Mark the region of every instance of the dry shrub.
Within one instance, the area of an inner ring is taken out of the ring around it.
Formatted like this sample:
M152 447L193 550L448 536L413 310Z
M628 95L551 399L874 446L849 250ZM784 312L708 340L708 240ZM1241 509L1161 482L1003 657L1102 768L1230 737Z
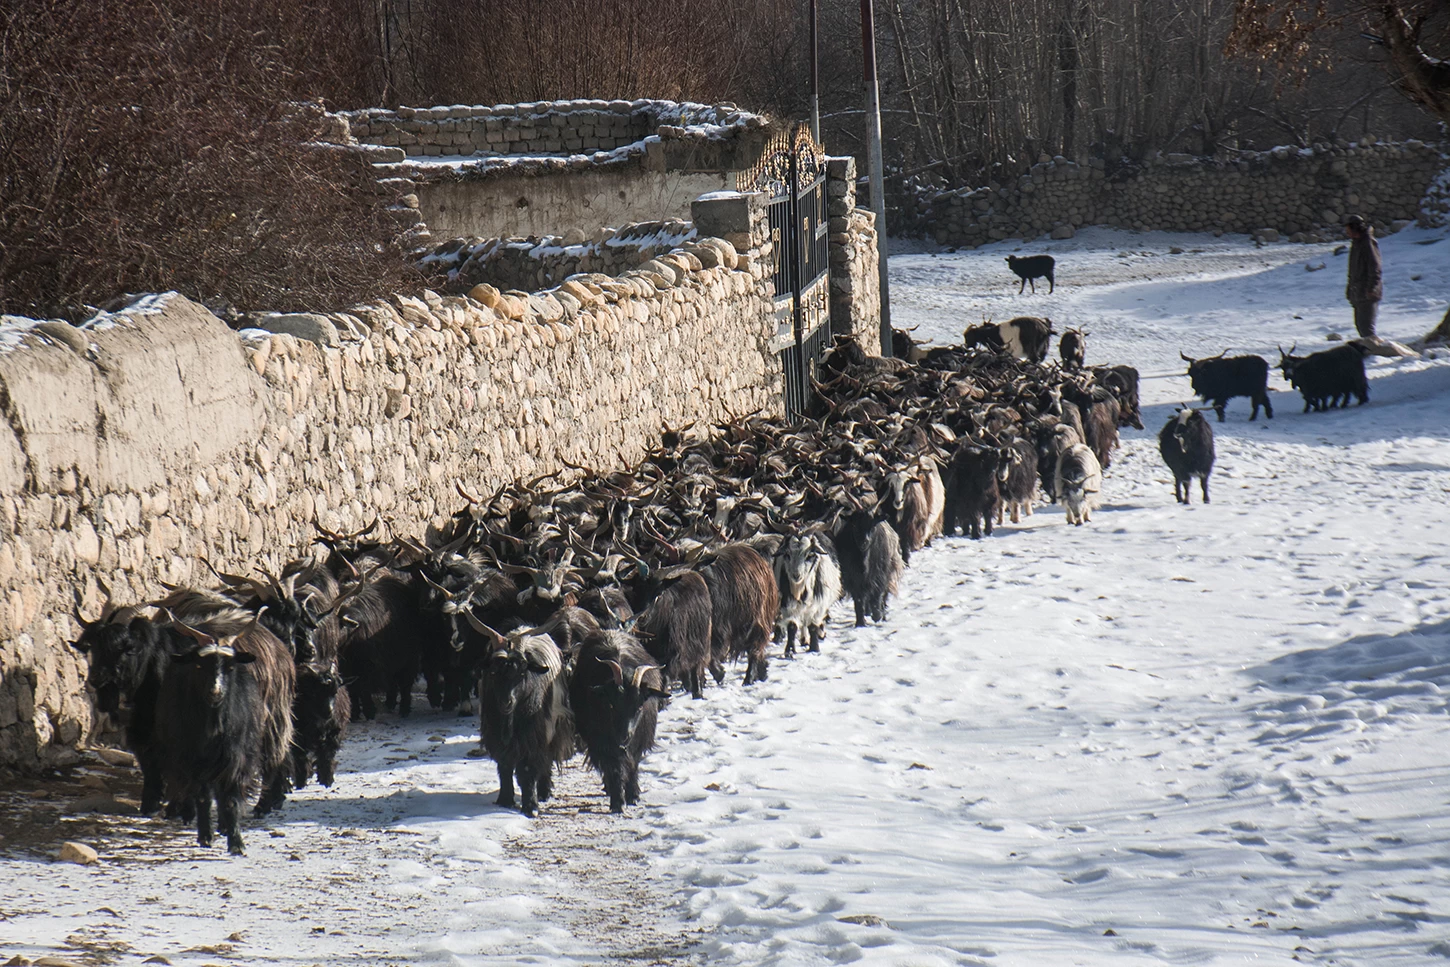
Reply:
M800 39L802 7L798 0L758 0L749 4L722 4L715 0L607 0L551 0L547 3L512 0L377 0L384 41L377 49L380 65L368 73L386 77L387 87L373 103L435 104L528 102L572 98L668 98L706 101L734 100L756 107L777 108L782 79L790 78L790 94L799 98L803 66ZM329 0L340 5L357 0Z
M394 289L404 281L405 262L390 242L396 234L371 172L357 155L307 146L320 130L318 106L297 101L318 79L288 67L282 47L268 39L284 35L298 11L278 3L168 2L162 0L23 0L6 8L0 26L0 311L50 314L128 291L178 290L194 298L249 308L326 308Z

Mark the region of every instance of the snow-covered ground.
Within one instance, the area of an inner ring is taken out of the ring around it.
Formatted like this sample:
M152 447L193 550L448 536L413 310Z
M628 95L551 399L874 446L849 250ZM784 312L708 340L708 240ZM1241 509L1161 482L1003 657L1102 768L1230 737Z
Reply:
M52 839L85 837L102 852L98 866L49 863L12 846L0 859L0 955L133 963L157 953L171 963L640 963L990 965L1298 962L1372 965L1427 964L1450 958L1450 546L1450 361L1373 361L1370 406L1310 415L1276 377L1275 419L1247 423L1248 401L1235 400L1219 434L1212 505L1177 506L1153 436L1189 390L1178 355L1324 347L1327 332L1353 333L1343 292L1345 259L1329 247L1091 230L1068 242L893 257L894 320L941 344L983 318L1033 313L1087 329L1089 362L1130 362L1142 369L1146 432L1128 430L1105 483L1106 504L1087 527L1068 528L1054 506L985 540L945 539L913 559L901 597L884 627L854 630L840 607L821 654L773 663L770 682L744 690L735 677L700 703L678 698L664 715L661 745L647 761L643 806L610 818L595 777L574 766L537 822L495 808L493 764L468 757L474 724L424 711L402 724L389 717L360 729L345 749L337 787L298 794L275 823L249 826L246 859L199 851L186 833L155 821L68 816L64 801L41 825ZM1381 334L1405 342L1432 328L1450 299L1450 236L1413 229L1382 241L1386 275ZM1001 257L1014 251L1057 255L1060 293L1019 296Z

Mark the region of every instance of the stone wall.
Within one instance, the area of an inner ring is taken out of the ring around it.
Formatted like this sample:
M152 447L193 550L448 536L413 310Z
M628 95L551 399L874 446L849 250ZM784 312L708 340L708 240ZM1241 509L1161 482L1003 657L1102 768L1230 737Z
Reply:
M652 99L632 100L567 100L491 106L475 105L381 108L341 113L353 137L363 143L402 148L406 155L432 157L488 155L593 155L635 145L650 137L700 131L700 137L720 137L733 131L764 128L768 122L762 117L727 104L711 105Z
M461 296L400 297L343 313L262 318L268 328L234 332L204 309L175 294L151 297L84 325L9 319L0 322L0 673L0 765L31 769L64 763L90 734L92 711L83 685L85 663L64 644L79 632L73 607L94 618L104 601L103 581L120 604L163 595L163 583L210 583L202 558L238 574L308 554L315 520L333 528L358 528L378 514L392 533L419 536L460 506L455 480L475 491L574 464L617 467L640 457L664 424L707 423L750 411L781 413L781 377L771 349L771 304L763 205L755 196L734 196L729 205L701 211L697 224L724 225L729 240L701 238L613 277L586 273L534 294L478 290L484 302Z
M1384 234L1398 221L1415 220L1427 188L1448 163L1442 146L1412 141L1400 144L1366 142L1322 144L1304 150L1284 148L1204 158L1170 153L1143 166L1109 171L1099 158L1082 165L1061 157L1039 162L1013 184L943 192L920 198L903 215L903 230L929 235L943 244L972 246L1006 238L1069 237L1082 225L1110 225L1136 229L1246 233L1268 228L1298 240L1339 235L1344 216L1361 213Z
M853 335L868 353L880 352L880 305L879 256L874 212L856 206L856 167L854 157L828 158L827 165L827 186L830 241L830 271L829 302L832 331L838 335Z
M637 167L606 167L545 174L505 173L487 180L430 178L428 172L411 171L420 215L436 240L465 236L489 237L559 235L575 243L591 238L598 226L667 219L689 219L691 202L701 194L733 187L733 177L725 172L652 171Z
M432 238L578 235L574 242L589 238L598 226L689 216L691 200L710 191L735 189L737 173L755 165L772 130L767 118L731 106L644 99L632 101L575 100L511 105L373 109L336 114L327 140L363 149L374 162L382 179L410 199L399 215L404 222L425 225Z

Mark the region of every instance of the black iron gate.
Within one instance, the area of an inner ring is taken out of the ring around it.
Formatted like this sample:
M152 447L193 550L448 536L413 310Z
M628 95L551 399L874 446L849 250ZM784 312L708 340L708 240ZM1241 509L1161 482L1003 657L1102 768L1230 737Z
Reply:
M740 178L739 187L745 191L761 191L770 194L768 214L775 260L773 277L778 343L784 343L778 354L783 372L787 415L795 419L807 412L812 396L811 380L815 378L816 366L830 344L828 276L829 249L825 158L823 150L803 123L792 132L778 134L770 141L760 161Z

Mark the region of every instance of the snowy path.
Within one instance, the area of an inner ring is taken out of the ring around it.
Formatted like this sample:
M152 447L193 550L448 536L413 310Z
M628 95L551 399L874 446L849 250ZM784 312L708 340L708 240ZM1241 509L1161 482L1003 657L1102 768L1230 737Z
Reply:
M1007 244L958 255L894 257L897 322L944 343L981 317L1036 312L1089 329L1089 361L1133 361L1145 374L1146 432L1127 431L1106 483L1106 505L1085 528L1068 528L1054 506L981 542L948 538L915 558L888 624L851 630L840 607L821 655L773 663L771 680L746 692L738 684L672 703L644 780L645 805L622 820L606 815L595 777L571 768L561 796L536 823L493 807L493 765L469 758L473 723L434 715L370 724L347 745L337 788L304 792L270 827L250 827L245 861L198 852L179 831L134 820L55 819L100 845L104 863L90 869L0 854L0 953L134 963L154 953L177 965L244 960L269 963L657 963L990 965L1299 962L1374 965L1424 964L1450 957L1450 560L1450 365L1440 359L1374 364L1371 406L1308 416L1280 384L1274 420L1250 424L1241 399L1220 425L1212 505L1176 506L1153 436L1188 388L1176 352L1271 351L1276 343L1317 347L1347 323L1342 262L1325 246L1252 246L1192 236L1145 236L1096 230L1050 248L1060 259L1058 292L1018 297L1001 259ZM1403 341L1431 328L1450 296L1450 238L1410 231L1384 242L1387 296L1381 332Z

